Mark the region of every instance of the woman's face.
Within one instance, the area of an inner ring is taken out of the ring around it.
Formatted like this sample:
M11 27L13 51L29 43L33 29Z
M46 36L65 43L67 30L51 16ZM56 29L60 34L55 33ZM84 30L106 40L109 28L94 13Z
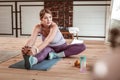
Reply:
M45 14L41 20L42 24L45 24L43 25L47 26L51 25L52 21L52 15L48 13L45 13Z

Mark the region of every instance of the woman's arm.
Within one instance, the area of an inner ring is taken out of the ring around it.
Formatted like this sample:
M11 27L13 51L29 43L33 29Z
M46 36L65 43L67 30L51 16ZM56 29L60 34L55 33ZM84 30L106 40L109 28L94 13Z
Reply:
M50 29L50 31L48 35L43 42L44 43L42 43L38 46L39 52L43 49L51 42L52 42L57 32L58 28L57 24L56 23L52 23L52 25Z
M32 47L34 45L37 38L38 34L40 31L40 25L39 24L35 26L30 37L25 45L25 46L29 46Z

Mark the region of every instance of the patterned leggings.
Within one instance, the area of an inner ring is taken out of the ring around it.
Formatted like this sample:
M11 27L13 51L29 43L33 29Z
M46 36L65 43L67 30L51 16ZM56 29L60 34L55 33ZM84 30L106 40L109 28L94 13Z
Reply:
M40 62L46 58L48 56L49 52L55 51L54 52L58 53L62 51L64 51L66 57L73 55L75 55L79 54L86 49L85 45L83 44L72 44L68 45L65 43L62 45L52 47L54 46L50 47L52 46L48 46L45 48L39 53L34 56L38 59L38 62Z

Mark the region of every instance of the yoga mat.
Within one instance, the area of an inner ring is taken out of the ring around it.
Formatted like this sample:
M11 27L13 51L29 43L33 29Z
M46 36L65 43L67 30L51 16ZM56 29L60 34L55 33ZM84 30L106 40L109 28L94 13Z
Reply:
M56 64L60 59L61 58L58 58L49 60L46 59L39 63L32 66L33 67L29 70L39 70L46 71L50 69L54 64L55 66L55 62ZM16 68L21 69L25 69L24 64L24 60L20 61L16 63L9 66L9 68Z

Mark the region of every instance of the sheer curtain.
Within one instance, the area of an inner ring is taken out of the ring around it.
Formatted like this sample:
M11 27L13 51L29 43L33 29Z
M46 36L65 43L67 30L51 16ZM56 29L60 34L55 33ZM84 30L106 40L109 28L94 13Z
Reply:
M112 19L116 20L119 20L120 22L120 0L112 0L112 10L111 19L114 20Z
M120 0L111 0L111 4L110 9L111 14L108 27L106 29L106 42L108 42L109 33L109 29L114 27L118 27L116 26L120 25Z
M113 0L112 3L113 1L112 9L111 20L111 24L110 28L117 27L119 27L120 23L120 0Z

